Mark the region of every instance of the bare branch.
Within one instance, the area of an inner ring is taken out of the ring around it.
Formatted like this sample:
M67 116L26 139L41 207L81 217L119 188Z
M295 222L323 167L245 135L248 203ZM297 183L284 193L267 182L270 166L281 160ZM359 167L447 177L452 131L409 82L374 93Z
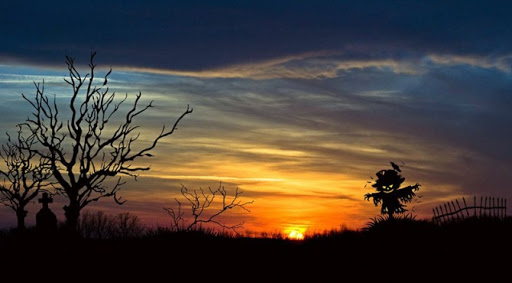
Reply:
M178 206L177 212L174 208L163 208L171 217L172 221L171 226L171 230L174 231L181 231L185 229L184 227L185 227L186 222L183 217L184 213L181 209L182 205L180 201L179 200L175 198L175 202L179 205Z
M206 193L201 187L199 191L193 190L191 193L183 184L180 191L182 196L190 206L190 221L188 226L184 216L185 214L182 210L182 204L178 199L174 199L178 206L177 210L173 208L162 208L168 213L171 218L171 230L176 231L192 231L199 228L204 224L213 224L225 229L238 233L236 230L243 227L244 222L237 223L233 225L228 225L218 221L219 217L229 210L239 208L245 211L250 212L250 210L246 207L255 201L242 202L240 199L241 191L237 187L233 196L229 197L227 192L220 182L220 186L215 189L209 188L209 193ZM214 202L218 195L220 199L218 204Z

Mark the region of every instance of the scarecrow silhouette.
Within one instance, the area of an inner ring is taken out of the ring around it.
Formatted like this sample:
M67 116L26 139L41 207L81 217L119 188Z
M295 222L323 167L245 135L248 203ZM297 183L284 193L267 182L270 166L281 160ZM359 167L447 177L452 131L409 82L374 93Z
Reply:
M368 201L372 198L375 205L382 204L381 213L383 215L387 214L390 219L394 218L394 214L401 214L406 211L404 203L410 202L415 195L415 191L419 190L420 184L416 183L415 185L402 188L400 188L401 185L406 179L400 175L401 170L399 166L392 162L390 162L393 168L394 169L385 169L381 170L376 173L377 178L375 182L372 186L376 189L377 193L369 193L364 196L364 199Z

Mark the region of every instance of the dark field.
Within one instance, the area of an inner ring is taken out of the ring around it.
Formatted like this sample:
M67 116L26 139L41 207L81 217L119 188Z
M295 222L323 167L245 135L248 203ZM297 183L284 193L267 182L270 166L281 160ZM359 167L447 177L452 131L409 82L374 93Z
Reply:
M329 282L366 282L370 279L377 279L383 282L418 282L440 279L486 278L485 282L506 282L499 279L508 274L511 267L510 263L512 231L512 218L501 219L472 219L439 225L427 221L407 220L380 222L364 231L337 231L311 236L303 241L280 239L232 237L214 235L204 232L189 232L173 233L162 231L154 231L138 238L123 238L102 240L84 239L59 233L51 237L42 237L33 232L17 235L13 233L3 233L0 250L3 270L21 269L30 270L27 276L51 271L53 275L70 274L79 278L88 278L96 276L113 276L119 279L148 278L167 278L164 282L187 278L194 283L201 278L215 280L262 282L282 278L287 282L293 279L317 278L312 282L325 279Z

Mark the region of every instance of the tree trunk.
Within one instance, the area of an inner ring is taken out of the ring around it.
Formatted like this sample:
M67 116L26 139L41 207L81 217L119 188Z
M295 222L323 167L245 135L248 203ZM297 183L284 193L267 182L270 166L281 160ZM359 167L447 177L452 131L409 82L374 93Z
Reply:
M25 218L27 214L27 211L23 208L25 207L21 207L16 210L17 222L17 229L21 231L24 230L25 230Z
M64 206L65 215L66 219L66 226L70 229L74 231L76 231L78 227L78 222L80 214L80 206L78 202L76 201L70 201L69 205Z

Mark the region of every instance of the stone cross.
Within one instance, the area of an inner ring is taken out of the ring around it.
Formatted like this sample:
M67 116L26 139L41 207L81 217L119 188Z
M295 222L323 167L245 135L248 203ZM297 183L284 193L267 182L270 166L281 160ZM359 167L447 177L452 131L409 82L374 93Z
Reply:
M48 193L44 192L42 196L43 197L39 199L39 203L42 203L42 208L36 215L36 229L42 234L48 234L53 232L57 230L57 219L55 214L49 209L48 204L53 202L53 198L49 197Z
M53 203L53 199L47 195L49 194L45 192L44 191L42 198L38 199L39 203L42 203L43 207L43 209L49 209L48 206L49 203Z

